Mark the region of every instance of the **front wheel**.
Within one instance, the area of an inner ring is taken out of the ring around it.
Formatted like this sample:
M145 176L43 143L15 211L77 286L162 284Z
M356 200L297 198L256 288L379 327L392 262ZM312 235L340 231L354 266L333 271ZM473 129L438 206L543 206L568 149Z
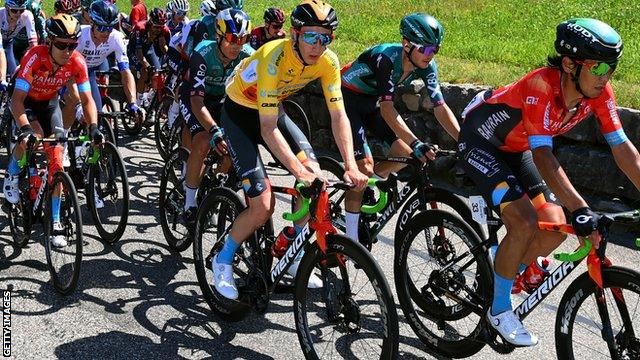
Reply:
M640 340L636 332L640 331L640 315L637 311L640 304L640 274L632 270L618 267L610 267L602 270L602 276L604 292L600 304L596 294L599 289L586 272L573 281L567 289L558 307L555 327L557 355L559 359L602 359L640 359ZM606 310L611 327L605 329L599 307ZM607 344L602 334L610 329L612 337L611 343Z
M184 180L186 176L186 163L189 156L189 150L181 146L172 153L164 167L161 175L159 201L159 209L160 221L164 236L170 248L174 251L180 252L186 250L191 244L190 232L194 229L188 229L184 221L184 209L185 199Z
M45 245L47 264L52 278L53 284L57 291L64 295L69 294L76 288L80 272L82 257L83 238L82 221L76 189L69 175L63 172L59 172L54 175L53 180L49 188L45 204L45 217L43 222L45 231ZM59 209L61 229L55 229L52 219L53 198L59 198ZM53 236L62 237L57 241L53 242Z
M166 161L171 151L170 145L171 127L168 122L168 115L169 109L174 101L172 97L168 96L165 96L155 118L154 125L154 135L155 141L158 151L162 158Z
M113 143L105 142L100 150L100 157L96 163L89 167L89 181L86 190L87 200L93 221L102 240L112 244L120 239L126 228L129 210L129 184L125 166L116 147Z
M380 267L370 253L361 245L341 235L327 235L327 253L323 254L317 246L308 246L298 270L294 303L294 314L299 341L306 359L330 358L334 356L341 358L376 359L395 359L398 355L399 332L397 314L393 297L389 286ZM318 289L307 289L307 282L313 271L323 279L323 287Z

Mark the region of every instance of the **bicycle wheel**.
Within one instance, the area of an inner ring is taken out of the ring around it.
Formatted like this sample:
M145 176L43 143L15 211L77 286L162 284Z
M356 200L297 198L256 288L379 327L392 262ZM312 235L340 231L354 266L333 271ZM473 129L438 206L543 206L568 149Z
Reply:
M89 180L86 190L87 202L95 226L101 239L109 243L114 243L121 238L126 228L129 210L129 184L125 166L115 145L109 142L105 142L100 150L100 158L97 163L89 166Z
M296 102L290 99L282 100L282 105L285 112L298 127L303 133L308 140L311 140L311 129L309 124L309 120L303 107Z
M155 141L158 151L162 158L166 161L170 153L169 141L172 130L167 121L168 111L173 102L173 97L167 96L163 99L154 123L154 135Z
M454 296L474 304L479 308L485 309L491 299L493 278L487 258L481 247L477 246L480 242L475 233L465 222L455 215L441 210L428 210L415 215L408 223L400 238L396 238L397 244L394 263L394 275L397 293L403 313L415 333L426 346L438 354L449 357L468 357L478 352L485 344L473 338L480 332L483 323L483 315L473 312L469 306L458 300L454 300ZM458 257L462 258L452 263Z
M24 247L26 246L31 235L33 202L29 199L29 193L28 178L23 174L21 174L19 182L20 194L20 201L16 204L12 204L5 200L3 207L8 216L11 235L15 245L18 247ZM23 172L27 171L25 168Z
M427 203L427 210L443 210L457 215L464 220L467 224L471 226L480 239L486 239L485 232L482 226L473 220L470 208L466 201L456 195L448 190L433 187L426 190L425 194ZM395 229L395 238L399 238L401 234L408 222L416 213L420 211L420 202L418 194L414 194L404 205L399 213Z
M245 317L249 312L250 308L246 303L225 298L216 291L213 285L213 275L211 264L213 258L223 247L224 239L238 215L245 207L238 195L230 189L222 187L212 189L208 196L203 200L198 213L198 219L194 236L194 262L199 285L203 295L213 312L227 321L237 321ZM240 292L247 285L246 278L248 271L246 264L242 258L247 254L252 255L251 244L255 242L251 239L247 239L238 251L234 263L234 273L241 278L236 280L236 284ZM256 248L256 252L261 250Z
M63 172L59 172L54 175L53 180L48 190L45 206L44 224L45 234L45 246L47 262L54 286L58 292L65 295L71 293L76 287L81 269L83 239L82 234L82 220L76 190L69 175ZM51 241L52 229L52 218L51 201L54 190L60 188L60 217L64 230L63 232L66 240L66 245L59 247L54 246Z
M602 268L602 275L604 291L604 298L613 336L617 350L614 358L603 337L603 328L602 319L598 309L596 293L598 287L586 272L573 281L567 289L558 307L555 329L557 355L559 359L608 359L612 358L625 359L640 359L640 341L636 332L640 330L640 314L636 311L640 305L640 274L632 270L618 267Z
M126 115L122 117L123 128L128 135L133 136L137 135L141 132L142 128L142 121L139 121L137 117Z
M294 314L299 341L306 359L356 358L361 359L395 359L398 355L399 332L397 314L393 297L389 286L380 267L370 253L361 245L342 235L327 235L327 253L323 254L319 247L308 245L298 270L294 303ZM307 283L312 272L318 272L325 285L319 289L307 289Z
M104 136L105 142L109 142L113 144L117 144L117 141L113 128L109 122L105 117L99 117L98 126L99 124L99 129L102 133Z
M116 112L115 101L110 97L106 96L102 98L103 108L103 112L109 114ZM118 140L120 136L119 135L118 117L111 117L109 120L116 141L112 142L118 146L119 144Z
M189 156L189 150L181 146L173 152L163 169L161 177L159 200L159 207L160 221L165 239L172 250L180 252L186 250L191 244L191 239L189 231L185 225L183 219L185 197L184 184L184 177L186 174L186 163Z

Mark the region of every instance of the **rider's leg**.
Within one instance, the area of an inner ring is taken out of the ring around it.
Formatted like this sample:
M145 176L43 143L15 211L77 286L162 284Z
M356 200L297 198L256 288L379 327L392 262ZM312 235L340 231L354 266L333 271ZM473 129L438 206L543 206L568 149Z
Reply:
M400 163L388 162L382 161L377 163L374 170L376 175L384 178L388 176L391 172L396 172L402 169L405 165ZM406 157L411 156L412 152L410 147L403 141L397 138L392 144L389 151L389 156L401 156Z
M191 151L187 161L187 166L185 180L185 210L193 207L197 207L196 198L198 189L202 179L204 168L204 161L210 149L209 141L210 141L212 135L205 131L201 131L194 134L192 138L192 142Z
M540 256L547 256L561 244L566 238L565 234L558 232L554 232L537 230L534 239L531 243L522 261L523 264L530 264ZM544 202L541 207L537 207L538 220L542 221L563 224L567 222L563 210L559 205L549 202ZM536 204L535 198L533 201L534 205Z
M360 192L353 190L351 190L345 193L345 209L346 235L353 240L358 241L359 237L358 232L359 219L361 206L364 192ZM374 166L372 157L367 156L357 161L358 169L364 174L370 177L373 175L373 168Z

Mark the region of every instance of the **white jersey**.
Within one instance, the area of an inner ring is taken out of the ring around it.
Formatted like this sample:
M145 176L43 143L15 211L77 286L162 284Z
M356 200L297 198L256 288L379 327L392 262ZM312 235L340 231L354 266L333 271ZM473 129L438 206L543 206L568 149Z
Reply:
M107 42L101 44L96 47L91 35L91 25L82 25L77 49L84 57L88 68L93 68L102 64L110 53L115 53L115 57L119 70L122 71L129 68L129 61L127 56L126 49L122 33L116 30L112 30Z
M187 41L189 33L193 25L194 25L201 19L192 19L183 26L181 33L181 37L179 42L181 49L184 49L184 47Z
M37 42L37 36L35 30L35 24L33 14L29 11L25 10L21 15L13 27L10 27L8 18L7 9L3 7L4 8L0 8L0 31L4 40L7 41L14 38L23 28L26 29L27 38L33 43Z
M177 50L180 51L180 47L177 46L180 44L182 37L182 33L180 32L178 32L171 36L169 43L169 47Z

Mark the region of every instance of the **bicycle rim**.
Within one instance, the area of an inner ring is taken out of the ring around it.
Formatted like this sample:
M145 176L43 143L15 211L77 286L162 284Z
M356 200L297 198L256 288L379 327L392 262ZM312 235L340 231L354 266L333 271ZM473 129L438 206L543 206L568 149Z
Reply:
M296 279L296 291L294 301L296 327L301 346L306 358L313 359L340 359L347 358L370 359L391 359L397 357L398 345L398 321L393 298L386 280L379 266L365 248L341 235L329 235L327 243L328 249L325 257L317 247L307 246L307 250L301 262ZM323 279L323 287L319 289L307 289L307 283L312 271Z
M163 169L160 186L159 206L160 220L164 235L167 242L171 249L175 251L183 251L188 248L191 242L189 231L185 225L183 218L184 210L185 195L183 186L187 160L190 152L185 148L180 148L174 151Z

